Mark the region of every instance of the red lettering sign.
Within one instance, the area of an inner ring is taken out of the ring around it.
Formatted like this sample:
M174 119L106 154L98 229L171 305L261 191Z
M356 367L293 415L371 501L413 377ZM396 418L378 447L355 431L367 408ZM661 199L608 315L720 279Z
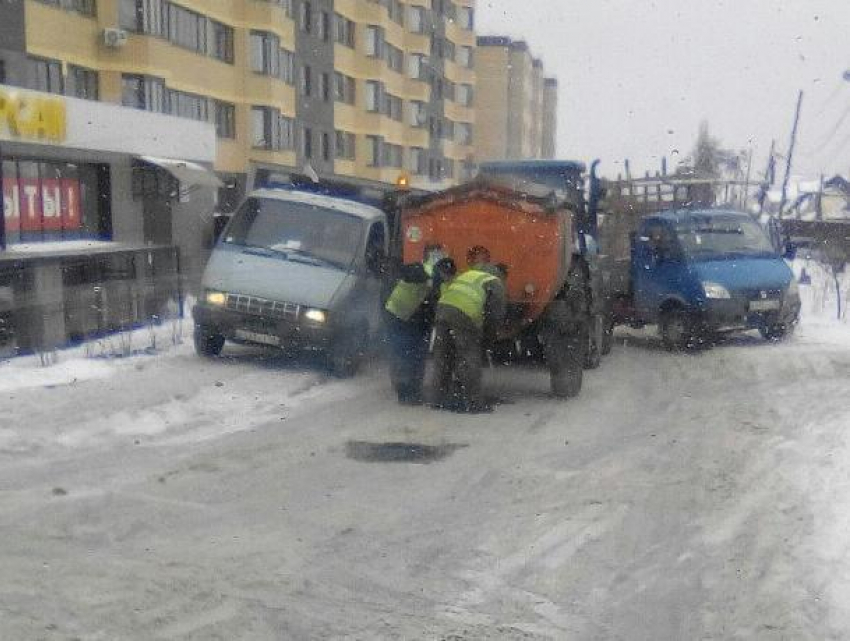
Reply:
M3 189L5 224L7 232L13 232L78 230L82 227L81 204L80 200L81 192L79 180L73 179L45 179L23 178L19 179L7 178L3 182Z

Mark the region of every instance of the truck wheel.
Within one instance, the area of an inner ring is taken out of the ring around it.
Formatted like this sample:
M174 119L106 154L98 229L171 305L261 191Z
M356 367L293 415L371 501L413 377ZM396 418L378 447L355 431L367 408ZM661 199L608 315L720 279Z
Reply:
M694 346L696 341L696 324L691 314L680 308L676 307L663 311L660 320L660 330L662 341L668 350L677 351L688 349Z
M196 352L199 356L206 357L214 357L219 355L223 348L225 341L224 336L215 331L212 327L196 325L194 331L194 344Z
M578 396L581 390L583 382L583 373L586 356L587 332L580 332L574 336L559 334L550 335L547 339L546 352L547 364L550 372L551 390L554 396L560 398L572 398Z
M604 318L604 324L602 340L601 352L603 356L609 355L612 350L613 344L614 320L612 314L607 314Z
M590 328L587 333L588 339L584 363L585 369L596 369L601 365L604 336L605 332L604 327L604 319L602 315L591 316Z
M328 364L332 375L338 378L351 378L356 374L362 362L367 343L367 331L362 327L340 335L329 350Z

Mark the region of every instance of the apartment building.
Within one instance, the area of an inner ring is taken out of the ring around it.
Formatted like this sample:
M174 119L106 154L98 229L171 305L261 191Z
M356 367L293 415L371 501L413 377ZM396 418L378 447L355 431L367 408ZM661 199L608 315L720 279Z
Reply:
M543 62L533 56L526 42L499 36L477 37L476 77L477 81L476 126L488 134L478 139L475 149L475 162L493 160L551 159L556 153L558 83L556 79L545 77Z
M414 185L433 187L455 182L471 174L475 128L475 67L474 0L137 0L6 0L0 3L0 83L212 123L218 135L214 169L225 185L220 193L221 209L231 209L244 193L247 177L256 170L287 174L313 170L320 176L379 186L394 182L404 172Z

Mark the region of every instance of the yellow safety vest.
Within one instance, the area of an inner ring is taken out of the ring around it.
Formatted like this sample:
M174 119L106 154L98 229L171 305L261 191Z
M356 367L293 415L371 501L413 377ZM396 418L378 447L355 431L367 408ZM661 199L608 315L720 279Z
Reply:
M385 306L386 310L398 318L403 321L408 321L417 311L427 297L429 289L429 282L417 283L409 283L401 279L396 285L388 299Z
M486 301L486 291L483 286L489 282L498 280L497 277L485 272L471 269L452 280L439 300L440 304L452 306L459 310L471 319L477 327L483 328L484 320L484 308Z

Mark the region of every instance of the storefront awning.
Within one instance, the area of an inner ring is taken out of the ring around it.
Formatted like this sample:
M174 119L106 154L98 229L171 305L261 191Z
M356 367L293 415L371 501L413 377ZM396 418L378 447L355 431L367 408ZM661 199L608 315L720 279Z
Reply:
M210 170L199 164L188 161L147 156L140 156L139 159L144 162L162 169L166 171L179 181L186 187L202 186L203 187L223 187L223 182Z

